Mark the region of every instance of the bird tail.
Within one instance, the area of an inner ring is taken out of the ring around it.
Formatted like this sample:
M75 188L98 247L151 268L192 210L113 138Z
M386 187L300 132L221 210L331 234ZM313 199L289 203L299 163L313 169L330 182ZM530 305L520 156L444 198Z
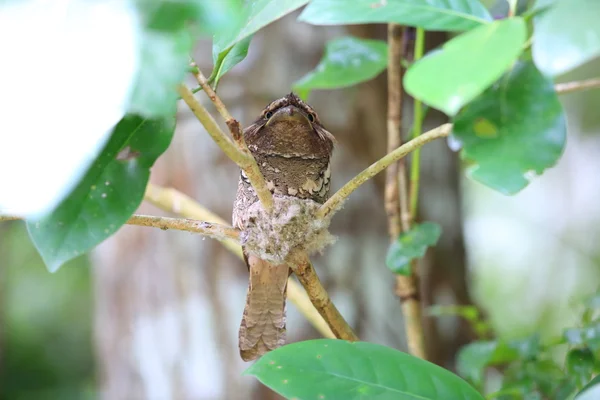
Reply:
M240 355L244 361L251 361L270 351L282 346L285 342L286 332L286 303L287 281L290 271L287 265L274 265L255 256L247 255L246 260L248 265L250 277L246 303L239 332L239 341Z

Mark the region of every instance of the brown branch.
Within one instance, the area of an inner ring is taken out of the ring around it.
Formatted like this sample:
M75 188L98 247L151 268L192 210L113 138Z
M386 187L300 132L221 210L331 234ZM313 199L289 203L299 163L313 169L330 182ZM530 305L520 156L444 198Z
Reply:
M219 224L227 224L224 220L199 204L191 198L172 188L163 188L149 183L145 195L145 200L166 211L172 212L188 218L198 218L207 221ZM288 298L315 329L325 337L330 338L335 338L334 334L312 304L307 295L291 277L288 281ZM224 246L239 258L243 259L241 247L236 241L226 239L221 242Z
M238 241L239 237L240 231L232 227L225 224L214 223L188 219L174 218L134 214L128 220L125 224L158 228L164 230L172 229L177 230L191 232L199 234L219 240L227 240ZM20 217L10 216L0 216L0 221L13 220L20 220Z
M178 85L178 91L181 97L204 127L215 142L232 161L239 165L247 162L246 155L239 151L235 144L220 128L212 116L200 102L195 97L189 88L184 85Z
M353 341L358 341L359 339L345 320L332 302L327 292L322 285L310 261L305 253L301 253L291 256L288 264L291 267L306 291L313 305L326 322L336 338Z
M448 136L452 128L452 124L448 123L437 127L409 141L377 161L357 175L336 192L326 203L322 205L317 213L317 217L322 218L328 217L332 213L339 209L347 197L367 181L388 167L393 163L401 159L416 149L433 140Z
M559 94L564 94L579 91L591 89L596 89L600 88L600 78L590 79L581 81L577 81L564 83L560 83L555 85L555 91Z
M390 153L400 146L402 141L401 133L402 129L402 69L401 62L403 55L403 27L396 24L388 24L388 99L387 122L387 152ZM386 178L384 202L388 220L388 231L393 241L401 233L401 210L408 210L408 196L405 184L400 185L400 179L406 180L406 166L404 160L392 162L386 171Z
M389 51L388 66L388 153L392 153L401 143L402 115L402 72L401 61L403 56L402 27L396 24L388 24L388 47ZM403 314L406 333L408 350L410 354L425 359L426 357L421 305L419 298L418 275L414 273L410 276L396 275L396 293L400 299ZM386 190L386 197L385 202L388 213L388 230L393 243L399 236L401 231L409 231L412 218L408 197L408 188L405 163L395 162L387 169ZM416 273L416 262L411 266Z
M149 183L146 189L145 196L145 200L162 209L176 214L186 218L199 219L205 221L221 224L227 224L227 222L199 204L194 200L178 191L170 188L163 188ZM224 246L240 258L243 258L241 248L238 242L227 239L220 241Z
M234 160L244 171L256 192L259 199L263 207L268 211L273 208L273 197L267 186L266 182L255 160L247 146L244 140L241 126L239 122L233 118L220 98L209 84L207 79L197 67L193 61L192 66L196 67L197 71L194 75L202 88L214 105L225 121L234 140L237 147L237 152L242 155L238 160Z

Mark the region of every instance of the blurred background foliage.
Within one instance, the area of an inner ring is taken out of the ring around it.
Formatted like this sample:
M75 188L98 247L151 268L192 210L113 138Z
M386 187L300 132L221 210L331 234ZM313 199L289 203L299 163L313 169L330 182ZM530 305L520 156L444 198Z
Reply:
M549 170L514 197L503 196L465 177L455 161L439 162L451 153L439 142L424 151L423 213L443 226L440 254L428 255L440 267L457 264L447 277L441 270L429 303L447 305L474 302L490 324L490 331L502 339L516 339L538 334L542 340L560 336L565 328L581 325L582 301L600 288L600 271L600 180L597 172L600 168L600 90L561 95L570 128L566 150L556 167ZM0 229L0 399L77 399L97 397L107 377L100 371L101 345L104 330L113 327L93 316L102 301L115 301L108 305L109 317L122 305L130 304L127 294L146 284L142 279L123 280L118 270L133 265L138 253L166 268L181 268L182 273L171 278L179 285L188 277L199 283L190 290L203 299L196 305L207 312L198 323L203 330L193 351L205 371L215 375L210 390L193 392L200 398L230 398L242 388L252 388L254 399L268 396L249 381L236 382L244 365L231 359L246 283L241 264L200 239L179 233L158 232L156 238L132 237L131 228L124 229L91 257L79 257L54 274L47 273L21 222L1 223ZM334 229L341 241L317 262L335 302L366 339L405 349L398 301L390 294L385 297L380 291L391 291L391 276L383 264L388 243L382 206L381 180L357 192L335 222ZM289 91L290 86L318 64L326 42L349 33L369 39L385 39L385 31L376 27L317 27L295 22L296 12L255 34L248 57L221 81L220 93L234 114L246 125L267 102ZM333 190L384 152L385 92L381 77L341 91L315 91L309 99L340 143ZM188 193L227 218L238 173L208 140L198 139L200 127L185 108L181 108L175 141L153 172L153 179ZM430 328L439 333L435 340L453 344L435 361L455 370L457 349L476 336L452 314L428 319ZM563 82L593 77L600 69L600 60L595 60L559 78ZM109 272L121 286L117 296L98 301L99 286ZM194 52L202 70L211 70L211 41L202 40ZM291 310L292 339L316 336ZM506 1L485 0L494 15L506 14ZM162 284L158 266L151 263L140 272ZM457 293L454 279L468 282L468 293ZM119 266L120 251L139 252ZM427 125L434 126L444 119L432 111ZM444 38L434 34L426 40L430 48ZM156 342L149 341L140 352L154 352ZM147 292L161 299L162 291L151 285ZM166 261L163 251L178 253ZM390 329L384 332L374 319ZM220 343L213 331L225 337ZM565 358L563 350L555 359ZM499 371L489 371L493 379ZM123 322L115 318L114 327Z

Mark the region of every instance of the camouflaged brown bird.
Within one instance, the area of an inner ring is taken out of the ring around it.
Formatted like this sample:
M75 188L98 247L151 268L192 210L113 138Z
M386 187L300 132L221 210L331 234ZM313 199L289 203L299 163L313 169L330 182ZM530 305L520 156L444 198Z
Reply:
M309 199L322 204L327 200L330 186L330 161L335 140L332 134L323 127L315 111L295 94L291 93L284 97L274 101L267 106L256 121L244 130L243 135L248 147L255 158L261 172L264 176L268 187L275 196L291 196L302 199ZM291 272L287 264L275 265L249 253L244 248L244 257L249 270L249 284L246 303L239 332L239 345L241 358L246 361L253 360L285 343L286 329L286 300L287 280ZM237 194L233 209L233 225L242 230L248 225L248 209L259 200L247 177L242 170L239 181Z

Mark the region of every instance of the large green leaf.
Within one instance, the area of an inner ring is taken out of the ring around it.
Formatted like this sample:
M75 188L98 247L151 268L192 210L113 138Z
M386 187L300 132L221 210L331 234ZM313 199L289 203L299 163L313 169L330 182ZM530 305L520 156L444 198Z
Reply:
M404 25L419 27L429 30L450 31L458 31L467 30L491 21L492 18L486 8L477 0L388 0L384 1L370 0L313 0L300 15L298 20L317 25L337 25L392 22Z
M402 233L390 246L386 258L386 264L390 270L398 274L408 276L411 274L410 264L412 260L423 257L428 247L432 246L436 244L441 234L441 227L437 224L429 222L413 225L409 231Z
M149 121L137 116L126 116L117 126L106 146L75 189L50 215L38 220L28 220L27 225L30 236L48 268L52 272L71 259L86 252L110 236L124 224L141 203L150 173L150 168L158 157L166 150L171 140L175 125L175 118Z
M532 52L535 63L542 73L551 76L560 75L569 71L600 55L600 24L598 20L600 13L600 1L594 0L558 0L553 7L534 18L534 37Z
M561 105L554 91L553 83L542 75L531 62L518 64L492 87L461 112L454 121L453 136L463 144L463 157L476 162L469 170L470 177L504 194L514 194L526 186L535 174L539 174L556 163L562 153L566 138L566 122Z
M222 31L215 35L213 45L213 56L214 66L211 75L211 81L217 81L230 69L245 58L251 36L259 30L278 19L308 3L311 0L249 0L242 12L243 16L240 21L236 26L229 30ZM246 41L235 49L235 57L227 57L228 53L234 51L234 46L245 40ZM227 65L222 65L227 62Z
M474 388L457 376L438 366L394 349L375 344L362 342L350 342L332 339L321 339L296 343L285 346L266 354L247 370L246 374L254 375L263 383L287 398L310 399L378 399L411 400L440 399L482 400L483 398Z
M294 91L306 94L313 89L330 89L347 87L373 78L385 70L387 63L387 45L384 41L363 39L351 37L343 37L327 43L324 56L316 68L294 84Z
M406 91L418 99L450 115L454 115L465 105L479 95L503 74L519 56L526 38L526 29L525 22L520 18L512 18L484 25L463 34L451 40L444 45L441 50L433 52L417 62L405 73L404 83Z

